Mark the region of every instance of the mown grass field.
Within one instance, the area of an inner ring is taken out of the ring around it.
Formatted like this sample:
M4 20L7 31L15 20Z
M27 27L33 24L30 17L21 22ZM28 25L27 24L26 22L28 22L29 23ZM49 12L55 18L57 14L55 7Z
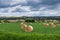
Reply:
M29 23L26 23L27 25L32 25L33 26L34 30L31 32L30 33L25 32L24 30L21 29L20 27L22 26L20 26L20 23L2 23L2 24L0 24L0 40L8 40L9 39L9 40L15 40L16 39L16 40L45 40L45 39L48 40L49 38L50 40L54 39L53 40L57 39L56 40L60 38L59 34L60 35L60 25L57 25L57 27L56 28L51 28L51 26L50 25L46 27L46 26L43 26L43 22L38 23L40 22L32 23L32 24ZM5 39L7 34L7 39ZM51 37L52 39L50 39ZM3 36L3 35L5 35ZM18 35L20 35L18 36ZM11 39L11 38L13 38ZM2 32L2 33L1 33ZM10 33L11 33L11 34ZM2 35L1 35L2 34ZM3 39L4 38L4 39Z

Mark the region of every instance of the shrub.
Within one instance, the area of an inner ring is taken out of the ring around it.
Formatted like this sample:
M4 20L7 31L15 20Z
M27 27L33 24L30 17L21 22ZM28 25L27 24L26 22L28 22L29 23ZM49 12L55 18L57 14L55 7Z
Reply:
M1 19L0 22L1 24Z
M26 19L25 22L35 22L35 20L33 19Z
M9 21L8 20L4 20L4 23L9 23Z
M25 20L25 22L36 22L33 20Z

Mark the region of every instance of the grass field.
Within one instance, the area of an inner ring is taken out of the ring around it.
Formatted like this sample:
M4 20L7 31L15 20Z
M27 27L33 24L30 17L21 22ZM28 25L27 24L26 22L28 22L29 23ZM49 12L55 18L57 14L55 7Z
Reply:
M38 23L39 22L31 24L29 23L25 23L28 25L32 25L34 29L31 33L35 33L46 34L60 34L60 25L56 25L58 26L55 28L51 28L51 26L50 25L46 27L45 25L44 27L42 22ZM20 23L3 23L1 24L0 25L0 31L10 32L15 33L27 33L25 31L20 28Z
M31 24L29 23L25 23L28 25L32 25L34 29L32 32L28 33L21 29L20 23L4 23L0 24L0 40L59 40L60 38L60 25L56 25L58 26L55 28L51 28L51 26L50 25L46 27L47 26L43 26L43 22L37 23L39 22Z

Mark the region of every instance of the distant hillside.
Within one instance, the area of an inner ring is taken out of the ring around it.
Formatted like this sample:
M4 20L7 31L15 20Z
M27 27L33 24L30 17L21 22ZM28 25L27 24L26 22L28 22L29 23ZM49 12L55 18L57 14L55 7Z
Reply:
M35 16L31 17L24 16L20 17L0 17L0 20L13 20L20 19L18 20L23 19L31 18L37 20L51 20L49 19L56 20L60 20L60 16Z

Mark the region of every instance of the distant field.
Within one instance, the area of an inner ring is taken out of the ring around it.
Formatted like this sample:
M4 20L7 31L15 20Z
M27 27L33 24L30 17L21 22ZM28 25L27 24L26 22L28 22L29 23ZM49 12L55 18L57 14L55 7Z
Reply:
M53 29L53 27L52 29L50 25L47 27L43 26L43 22L37 23L39 22L31 24L29 23L25 23L28 25L32 25L34 29L31 33L35 33L46 34L60 34L60 25L57 25L57 27ZM0 31L8 32L17 33L27 33L25 31L20 28L20 23L3 23L1 24L0 25Z

